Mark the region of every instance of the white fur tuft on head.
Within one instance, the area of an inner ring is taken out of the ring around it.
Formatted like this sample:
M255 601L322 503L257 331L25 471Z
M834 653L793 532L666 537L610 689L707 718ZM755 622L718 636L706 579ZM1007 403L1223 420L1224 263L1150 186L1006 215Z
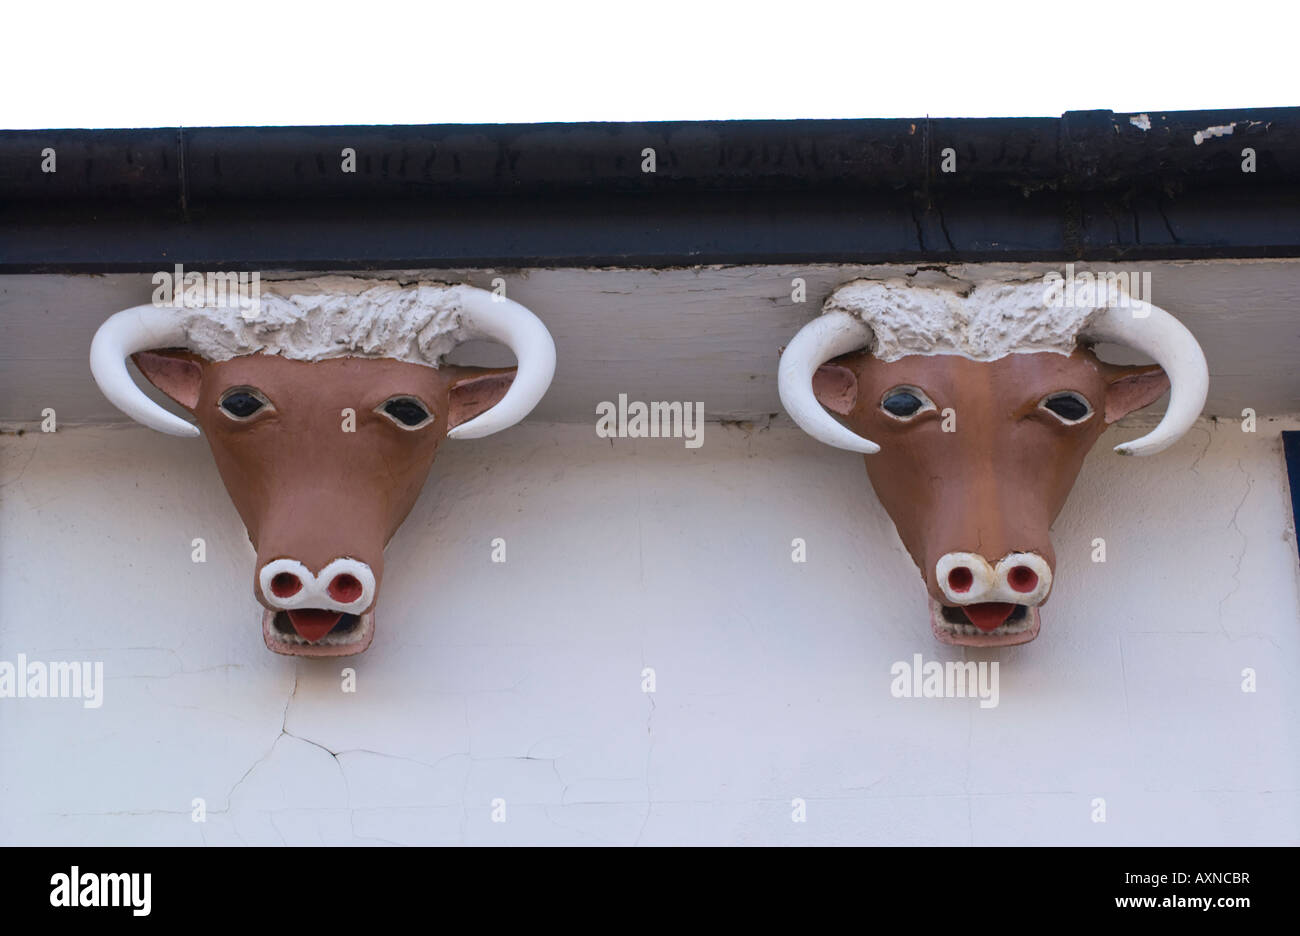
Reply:
M258 353L311 361L342 357L386 358L435 367L462 339L463 287L424 281L409 285L337 275L303 280L261 281L261 298L253 310L232 303L175 309L176 323L186 337L184 345L209 361L223 361L239 356Z
M1069 355L1098 304L1053 305L1043 281L963 283L948 287L918 287L901 278L883 281L857 280L837 288L825 302L823 312L846 312L870 327L874 338L870 351L880 360L893 361L908 355L958 354L979 361L992 361L1012 353L1055 352Z

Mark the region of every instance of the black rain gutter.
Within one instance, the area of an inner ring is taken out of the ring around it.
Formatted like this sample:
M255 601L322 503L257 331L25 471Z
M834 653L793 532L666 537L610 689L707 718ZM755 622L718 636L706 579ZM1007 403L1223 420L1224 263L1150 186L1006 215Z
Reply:
M1141 114L1072 111L1059 118L917 119L14 131L0 132L0 274L153 271L181 263L193 268L230 270L608 266L657 267L710 264L1114 260L1300 257L1300 107ZM345 172L346 149L355 152L355 172ZM652 149L655 172L643 171Z

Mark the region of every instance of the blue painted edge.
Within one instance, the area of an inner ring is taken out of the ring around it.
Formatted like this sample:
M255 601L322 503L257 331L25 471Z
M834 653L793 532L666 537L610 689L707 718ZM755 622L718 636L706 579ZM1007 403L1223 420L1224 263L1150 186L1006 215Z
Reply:
M1283 431L1281 434L1291 496L1294 521L1296 532L1300 533L1300 431ZM1300 534L1297 539L1297 547L1300 551Z

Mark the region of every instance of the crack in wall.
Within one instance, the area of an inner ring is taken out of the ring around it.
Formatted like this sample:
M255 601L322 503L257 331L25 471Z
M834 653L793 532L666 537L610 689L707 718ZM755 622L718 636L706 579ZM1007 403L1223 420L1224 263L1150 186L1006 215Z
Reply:
M1236 461L1238 470L1246 479L1246 488L1234 510L1228 526L1236 531L1241 540L1241 551L1237 558L1232 577L1233 583L1231 588L1218 603L1217 610L1217 619L1223 634L1231 639L1236 639L1229 633L1223 618L1223 608L1225 603L1239 591L1241 584L1240 575L1248 545L1247 537L1238 524L1238 517L1242 508L1249 497L1254 485L1254 480L1244 467L1239 457Z

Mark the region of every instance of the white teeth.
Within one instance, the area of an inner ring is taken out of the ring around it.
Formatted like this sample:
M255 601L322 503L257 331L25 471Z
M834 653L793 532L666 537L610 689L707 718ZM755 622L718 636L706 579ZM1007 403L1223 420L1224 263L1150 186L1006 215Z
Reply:
M948 634L966 636L987 636L1010 635L1023 633L1029 630L1032 622L1032 614L1026 612L1019 620L1012 622L1005 622L991 631L983 631L969 623L954 623L947 620L940 612L935 616L939 629Z
M338 634L331 632L314 641L308 640L296 633L285 633L276 628L272 627L271 632L274 638L281 643L315 647L348 645L362 642L366 636L371 625L370 614L361 616L359 625L346 632Z

